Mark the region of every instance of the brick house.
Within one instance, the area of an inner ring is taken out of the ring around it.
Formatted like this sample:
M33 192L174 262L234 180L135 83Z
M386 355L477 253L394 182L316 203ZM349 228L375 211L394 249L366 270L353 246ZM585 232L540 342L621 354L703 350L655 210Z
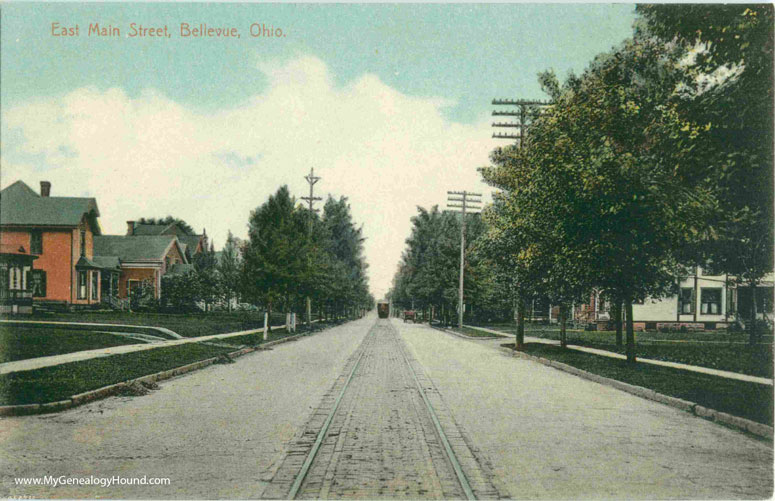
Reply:
M110 262L117 263L120 269L120 274L115 289L117 297L121 299L132 299L134 294L142 287L151 286L153 293L153 297L157 299L161 296L161 277L178 265L189 264L185 252L178 238L174 235L151 235L137 236L115 235L103 235L94 237L94 250L96 262L103 265Z
M100 303L102 270L100 266L93 262L93 238L102 234L98 222L99 212L95 198L63 197L51 197L51 183L42 180L39 195L22 181L18 181L0 191L0 245L28 249L30 254L37 257L27 279L35 304L91 306Z

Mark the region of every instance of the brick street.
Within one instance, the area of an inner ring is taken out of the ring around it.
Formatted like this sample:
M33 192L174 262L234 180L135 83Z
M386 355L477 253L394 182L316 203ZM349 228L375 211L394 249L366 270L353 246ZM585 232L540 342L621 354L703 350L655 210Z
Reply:
M422 326L375 319L371 316L300 340L243 357L236 364L214 366L161 384L161 389L146 396L113 398L58 414L0 419L1 496L145 498L284 498L351 371L352 378L297 497L302 498L463 498L461 489L421 395L428 399L474 493L480 498L768 498L772 488L772 447L764 442L657 403L649 401L524 360L511 358L498 350L498 341L469 341ZM20 487L13 478L45 475L88 476L169 477L170 486L66 487Z

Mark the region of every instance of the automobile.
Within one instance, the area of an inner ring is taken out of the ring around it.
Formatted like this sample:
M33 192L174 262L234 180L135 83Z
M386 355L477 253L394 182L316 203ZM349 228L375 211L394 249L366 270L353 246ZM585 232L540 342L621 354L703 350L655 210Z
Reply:
M405 323L411 320L413 322L411 323L416 323L416 311L412 310L407 310L403 311L403 320Z

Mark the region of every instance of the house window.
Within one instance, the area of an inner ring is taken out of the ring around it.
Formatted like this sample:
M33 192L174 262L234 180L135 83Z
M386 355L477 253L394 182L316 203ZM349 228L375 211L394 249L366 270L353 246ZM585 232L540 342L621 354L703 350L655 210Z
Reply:
M40 255L43 253L42 244L42 230L34 230L31 232L30 243L30 253L36 255Z
M78 271L78 299L87 299L87 271Z
M99 272L93 270L91 273L92 280L91 281L91 300L98 300L99 282Z
M22 290L22 271L21 267L12 265L9 269L9 290Z
M80 234L80 253L81 257L86 255L86 231L81 229Z
M33 297L46 297L46 272L42 270L32 270L32 289Z
M721 288L701 288L701 314L721 314Z
M678 309L679 307L679 314L694 314L694 288L681 288L679 296Z

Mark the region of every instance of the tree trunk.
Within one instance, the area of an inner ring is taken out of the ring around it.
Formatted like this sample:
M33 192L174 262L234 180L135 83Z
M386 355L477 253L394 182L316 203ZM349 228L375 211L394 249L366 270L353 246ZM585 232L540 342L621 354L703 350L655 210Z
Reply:
M633 364L636 362L635 346L635 342L633 326L633 314L632 301L629 297L625 299L626 319L626 350L627 362Z
M515 344L515 349L518 351L524 351L524 334L525 302L523 298L519 296L517 304L517 330Z
M613 307L614 319L616 334L616 346L621 347L623 343L622 328L622 304L620 300L616 300Z
M753 280L750 285L750 289L751 293L750 295L751 299L750 320L748 328L749 332L749 343L752 347L754 345L758 342L757 335L757 305L756 288L756 284Z
M566 325L566 307L564 303L559 304L560 336L560 344L562 348L567 348Z
M268 327L268 332L271 333L272 313L272 305L271 301L267 303L267 307L268 319L267 323Z

